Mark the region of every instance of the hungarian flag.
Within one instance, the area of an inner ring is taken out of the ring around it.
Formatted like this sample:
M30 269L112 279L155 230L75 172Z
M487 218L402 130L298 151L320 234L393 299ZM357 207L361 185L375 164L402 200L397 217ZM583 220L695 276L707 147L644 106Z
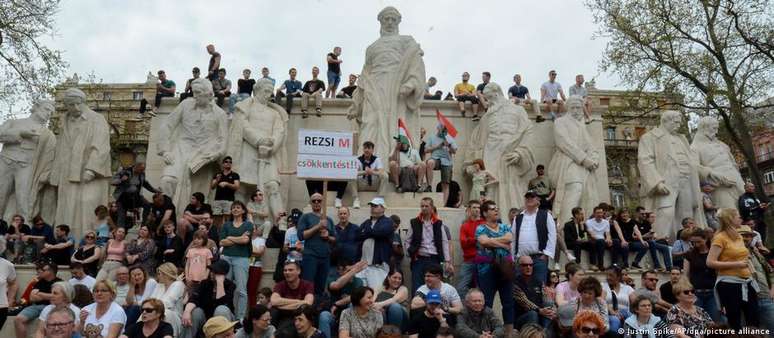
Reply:
M409 144L410 147L413 147L412 140L411 142L412 139L409 132L405 122L402 118L398 118L398 136L396 136L396 139L403 143Z
M447 132L446 138L450 142L454 139L455 139L458 133L457 129L454 126L438 109L436 109L436 113L438 121L438 122L444 126Z

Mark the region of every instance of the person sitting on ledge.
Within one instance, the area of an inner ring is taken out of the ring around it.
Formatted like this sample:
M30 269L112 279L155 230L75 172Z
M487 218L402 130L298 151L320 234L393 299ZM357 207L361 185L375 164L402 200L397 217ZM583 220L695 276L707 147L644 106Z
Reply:
M349 77L349 85L341 89L340 93L335 97L337 98L352 98L354 92L357 88L356 82L358 78L356 74L350 74Z
M427 81L427 83L425 88L424 99L427 100L441 100L442 92L437 91L433 94L431 94L431 89L437 84L437 80L436 78L431 76Z
M473 117L474 119L478 117L479 101L478 97L476 95L476 89L474 85L469 83L470 75L467 71L462 74L462 82L455 85L454 90L454 95L458 102L461 115L465 118L465 102L467 101L471 102L473 109L474 116Z
M174 97L176 90L176 85L174 81L167 79L166 74L164 70L159 70L157 73L159 80L156 86L156 92L153 111L154 111L159 107L161 103L162 97Z
M575 84L569 87L569 96L580 96L583 100L583 110L586 121L587 124L591 122L591 102L588 97L587 89L583 86L584 82L584 76L581 74L577 74L575 78L576 81Z
M284 82L277 90L276 95L277 101L279 98L286 97L286 103L285 108L288 113L292 110L293 102L293 97L301 97L302 88L303 86L300 81L296 80L297 72L296 68L290 68L289 73L290 78ZM281 91L285 90L284 93Z
M374 154L375 144L370 141L363 142L363 154L357 158L359 162L358 175L351 189L353 196L353 208L360 209L360 204L358 191L378 191L381 196L386 190L386 185L388 181L387 173L385 172L382 160ZM336 204L337 207L341 206L341 201L337 199Z
M186 83L185 87L184 92L180 94L179 102L180 101L181 102L187 98L192 97L193 97L193 95L192 82L200 77L200 69L197 67L193 67L192 71L192 75L193 77L187 80Z
M312 79L306 82L303 87L301 95L302 99L301 107L302 118L308 118L307 110L309 102L309 98L312 97L315 101L316 116L321 118L322 114L321 105L322 107L322 93L326 90L325 83L317 78L319 74L319 68L315 66L312 69Z
M558 113L562 111L566 97L563 91L560 83L556 82L556 77L557 73L554 69L549 72L549 80L541 85L541 102L550 113L552 120L556 119ZM538 116L536 122L542 122L546 119L542 116Z
M223 108L224 102L226 97L230 97L232 84L230 80L226 79L226 72L225 68L218 69L218 78L212 81L213 91L216 98L216 103L218 107Z
M419 183L425 179L426 169L425 163L422 162L419 152L411 147L408 139L404 136L400 136L396 138L396 145L389 160L390 172L389 171L390 179L395 185L398 193L407 192L416 192L419 188Z

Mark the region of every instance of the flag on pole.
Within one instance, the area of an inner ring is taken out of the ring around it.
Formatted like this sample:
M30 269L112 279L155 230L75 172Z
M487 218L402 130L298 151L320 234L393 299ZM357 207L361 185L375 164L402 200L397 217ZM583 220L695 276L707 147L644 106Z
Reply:
M406 124L402 118L398 118L398 136L396 137L400 142L409 144L409 146L413 148L412 138L411 137L407 127Z
M438 122L444 126L447 132L447 139L450 143L453 139L455 139L458 133L457 129L454 126L438 109L436 109L436 113L438 121ZM451 140L448 139L451 138Z

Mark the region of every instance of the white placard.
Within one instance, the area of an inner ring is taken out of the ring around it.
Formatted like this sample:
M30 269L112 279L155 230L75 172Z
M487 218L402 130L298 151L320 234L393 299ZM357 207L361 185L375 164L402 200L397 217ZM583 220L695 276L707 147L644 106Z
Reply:
M298 139L298 154L334 155L349 156L353 156L353 134L345 132L333 132L316 130L300 129Z
M356 179L359 164L359 160L354 156L335 156L325 155L303 154L298 154L297 161L297 178L340 180L352 180Z

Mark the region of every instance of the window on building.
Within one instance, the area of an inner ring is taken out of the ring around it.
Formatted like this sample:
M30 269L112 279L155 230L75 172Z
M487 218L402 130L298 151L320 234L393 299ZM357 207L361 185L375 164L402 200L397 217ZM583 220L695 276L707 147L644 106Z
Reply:
M133 100L138 101L143 99L143 92L141 91L135 91L131 94L133 95Z
M607 139L611 140L616 139L616 127L607 127L606 130L606 139Z
M773 171L769 171L765 173L764 172L763 178L764 184L774 183L774 169Z
M112 92L106 91L107 92L103 92L103 101L110 101L112 98Z
M623 192L619 190L611 190L611 201L614 207L618 209L624 207L625 205L625 197Z

